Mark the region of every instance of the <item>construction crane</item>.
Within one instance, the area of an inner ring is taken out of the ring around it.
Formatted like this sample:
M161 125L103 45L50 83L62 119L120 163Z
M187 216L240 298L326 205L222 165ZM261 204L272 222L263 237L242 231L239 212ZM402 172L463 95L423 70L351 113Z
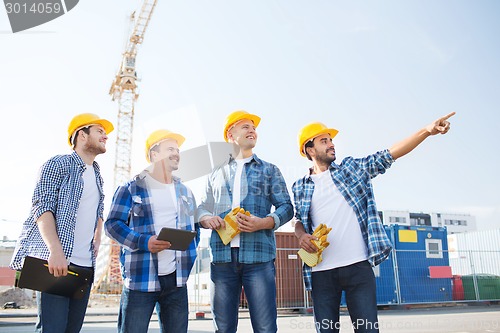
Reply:
M114 178L114 188L122 184L130 179L131 167L131 158L132 140L135 105L139 95L137 87L136 57L139 45L143 42L146 30L151 19L157 0L144 0L138 16L135 11L130 17L130 28L120 67L112 84L109 93L112 96L112 100L118 102L119 108L117 120L117 135L115 155ZM97 281L94 285L94 290L107 293L121 293L121 276L119 264L119 246L113 241L111 241L109 253L98 256L96 271ZM104 246L102 250L107 250Z

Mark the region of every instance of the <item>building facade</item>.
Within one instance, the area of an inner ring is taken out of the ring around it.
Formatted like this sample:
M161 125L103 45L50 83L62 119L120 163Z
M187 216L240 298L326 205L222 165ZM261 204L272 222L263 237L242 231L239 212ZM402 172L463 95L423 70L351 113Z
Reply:
M396 224L406 226L423 226L442 227L446 227L448 234L452 234L475 231L477 230L475 217L471 215L465 214L441 213L438 212L426 213L421 212L415 213L408 211L393 211L387 210L378 212L384 225L389 225Z

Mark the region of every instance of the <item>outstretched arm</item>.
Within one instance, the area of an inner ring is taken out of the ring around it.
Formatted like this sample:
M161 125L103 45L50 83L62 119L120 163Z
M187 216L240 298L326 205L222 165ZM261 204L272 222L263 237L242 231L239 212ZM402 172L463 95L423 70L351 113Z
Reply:
M440 118L423 128L411 136L403 140L392 146L389 150L392 156L395 160L409 153L427 138L427 137L438 134L446 134L450 128L450 122L447 120L455 114L455 112L452 112L447 115Z

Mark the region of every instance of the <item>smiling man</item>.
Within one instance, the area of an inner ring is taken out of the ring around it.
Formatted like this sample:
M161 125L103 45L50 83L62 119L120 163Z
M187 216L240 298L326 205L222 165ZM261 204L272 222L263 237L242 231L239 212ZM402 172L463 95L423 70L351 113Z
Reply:
M186 139L181 135L163 129L152 132L146 141L146 159L152 165L129 182L119 187L116 191L108 218L105 223L106 234L122 246L120 257L124 283L121 299L117 331L131 333L146 333L155 305L162 333L178 333L187 332L189 308L186 283L196 258L196 249L199 238L192 242L186 251L178 251L170 250L170 242L156 239L162 227L199 231L194 219L196 204L192 191L171 173L178 169L180 159L179 148Z
M198 219L203 227L213 229L210 242L213 258L211 266L211 278L214 284L212 307L216 332L237 332L238 312L242 285L248 302L253 332L277 332L277 322L275 272L274 262L276 254L274 231L293 217L293 209L283 176L276 166L258 158L253 152L258 137L256 130L261 118L245 111L235 111L227 117L223 133L225 141L233 145L233 153L229 158L228 162L217 168L208 177L205 194L198 209ZM224 217L236 207L240 207L251 214L237 213L236 220L240 233L225 245L216 230L225 229ZM276 209L271 212L273 205Z
M355 332L378 332L376 289L375 277L371 267L379 264L389 256L392 246L378 216L371 179L387 170L395 160L409 153L427 138L433 135L447 133L450 127L449 119L454 112L438 119L390 148L362 158L347 157L340 164L336 164L335 146L333 140L339 131L316 121L304 127L299 131L299 146L300 154L312 161L312 166L307 174L292 185L297 221L294 231L299 241L301 248L313 254L319 250L311 241L318 239L310 234L322 223L331 229L327 241L331 244L322 251L322 261L312 268L304 264L304 277L306 288L312 291L315 321L319 332L339 332L339 311L342 291L345 291L346 301Z
M18 271L22 268L24 257L31 256L48 260L48 271L56 277L68 275L68 263L78 266L87 267L93 270L101 239L103 216L103 182L98 164L94 161L96 156L106 152L107 135L113 130L113 125L108 121L90 113L84 113L73 117L68 128L68 143L74 150L72 154L54 156L42 166L33 196L31 214L24 223L21 235L18 241L10 267ZM37 291L38 317L36 332L79 332L83 323L89 297L90 287L82 299L75 299Z

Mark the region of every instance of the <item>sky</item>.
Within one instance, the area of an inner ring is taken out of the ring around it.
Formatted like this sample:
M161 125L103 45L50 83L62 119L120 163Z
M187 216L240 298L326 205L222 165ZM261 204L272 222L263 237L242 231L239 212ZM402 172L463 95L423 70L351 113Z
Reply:
M386 173L373 179L378 209L475 215L479 231L500 227L500 181L498 176L500 133L500 45L498 41L500 6L499 1L413 1L253 0L171 1L163 0L158 2L137 57L140 96L135 106L132 158L132 175L145 168L144 141L153 130L164 128L181 133L187 138L182 150L197 147L209 141L222 141L225 116L235 110L244 109L261 117L255 154L280 168L289 187L307 172L310 162L298 154L297 135L301 127L313 121L319 121L340 131L335 140L338 163L346 156L362 157L390 147L441 116L455 111L449 134L429 138L414 151L396 162ZM84 0L66 14L41 26L13 34L4 8L0 7L0 112L3 127L0 133L1 147L0 233L15 239L21 224L29 214L32 193L40 166L51 156L72 152L66 142L68 121L77 113L92 112L117 124L118 104L112 101L108 91L120 64L128 30L129 15L143 2L128 0L112 1ZM113 175L116 131L109 135L106 154L97 157L105 179L106 216L114 190ZM188 183L199 199L203 191L202 178Z

